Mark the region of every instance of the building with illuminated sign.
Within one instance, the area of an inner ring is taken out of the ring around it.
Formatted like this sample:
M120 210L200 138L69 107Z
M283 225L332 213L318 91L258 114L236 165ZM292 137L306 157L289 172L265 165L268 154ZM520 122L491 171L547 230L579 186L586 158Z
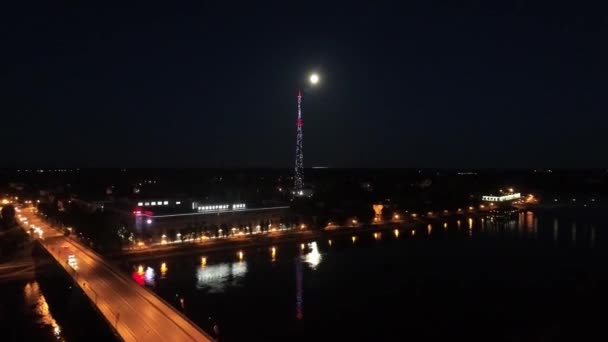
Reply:
M243 202L229 203L213 203L197 200L160 198L155 200L138 200L134 209L128 213L134 229L141 235L154 241L162 239L173 241L180 238L185 239L189 237L205 235L211 237L215 236L264 231L275 229L293 228L299 222L294 217L289 205L263 205L251 206Z
M500 195L488 195L482 196L482 200L484 201L491 202L504 202L513 201L521 198L521 194L519 193L508 193L510 194Z

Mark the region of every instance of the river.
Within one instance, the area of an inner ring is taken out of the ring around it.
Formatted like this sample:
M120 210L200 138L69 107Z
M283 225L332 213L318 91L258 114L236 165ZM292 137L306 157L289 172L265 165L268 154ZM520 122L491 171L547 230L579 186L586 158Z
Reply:
M333 338L343 340L371 341L413 338L439 340L462 338L482 340L530 340L564 338L582 338L604 332L599 313L606 302L605 288L608 283L605 270L606 224L601 213L586 211L549 211L540 213L522 212L511 220L498 222L488 217L439 220L421 228L362 232L308 241L243 250L133 263L130 270L135 281L150 288L208 331L217 323L222 341L244 341L250 339L268 341L298 341Z
M606 307L608 226L602 212L586 210L549 211L521 213L511 220L498 222L488 218L455 218L434 221L427 226L360 232L353 228L352 233L258 248L135 262L125 267L135 281L150 288L208 332L217 323L222 341L273 341L338 340L371 341L418 340L468 340L501 341L606 339L602 311ZM2 285L0 311L3 328L3 341L75 341L113 338L108 328L82 296L61 276L39 278Z

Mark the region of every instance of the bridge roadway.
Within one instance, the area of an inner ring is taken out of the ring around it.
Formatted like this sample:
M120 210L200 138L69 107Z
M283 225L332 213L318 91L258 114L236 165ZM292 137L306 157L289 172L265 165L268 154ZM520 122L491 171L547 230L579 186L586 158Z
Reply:
M209 336L170 305L159 298L149 290L139 285L113 266L106 262L103 258L73 239L64 237L43 222L35 218L31 210L23 209L21 214L37 224L44 232L40 242L63 268L71 275L79 286L95 305L124 341L215 341ZM75 255L78 264L77 271L67 264L67 259L69 254Z

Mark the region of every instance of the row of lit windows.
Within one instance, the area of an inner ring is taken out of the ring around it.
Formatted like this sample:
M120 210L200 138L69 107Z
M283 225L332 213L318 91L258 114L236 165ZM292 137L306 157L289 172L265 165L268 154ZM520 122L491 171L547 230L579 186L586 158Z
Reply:
M225 204L227 205L221 205L203 206L199 206L198 209L200 211L220 210L225 210L229 208L229 205Z
M499 202L511 200L520 198L521 197L520 193L516 193L514 194L502 196L482 196L482 200L486 201L490 201Z
M169 201L154 201L150 202L138 202L138 206L156 206L169 205ZM180 205L181 203L181 201L176 201L175 203L176 205Z
M205 211L222 210L226 210L230 209L230 205L226 204L221 205L201 206L197 206L198 211ZM247 205L243 204L233 204L231 208L232 210L245 209Z

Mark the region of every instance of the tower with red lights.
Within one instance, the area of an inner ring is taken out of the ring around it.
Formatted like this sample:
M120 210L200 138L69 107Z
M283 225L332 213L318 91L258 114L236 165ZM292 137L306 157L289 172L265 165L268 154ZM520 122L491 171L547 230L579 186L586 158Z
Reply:
M303 154L303 124L302 113L301 108L302 96L300 91L298 91L297 101L298 109L297 123L296 150L295 160L294 177L294 192L296 195L301 194L304 184Z

